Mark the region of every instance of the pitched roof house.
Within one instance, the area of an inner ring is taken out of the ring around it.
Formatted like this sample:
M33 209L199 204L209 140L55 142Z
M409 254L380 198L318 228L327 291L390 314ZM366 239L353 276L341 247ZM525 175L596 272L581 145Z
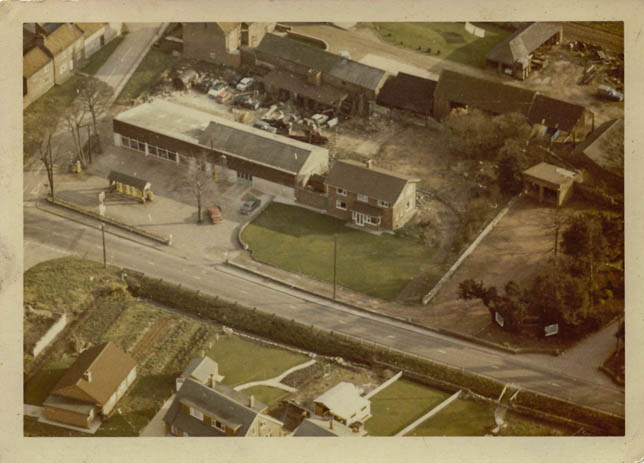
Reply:
M293 437L361 437L367 434L365 430L356 428L351 428L338 421L334 420L332 416L330 419L324 419L315 416L313 417L305 418L302 422L292 434Z
M56 84L63 83L72 73L74 69L83 57L83 49L84 43L83 36L83 32L79 27L72 23L36 23L26 29L35 34L29 46L38 46L44 50L53 60L54 64L54 79Z
M371 417L370 405L370 401L362 396L361 392L354 384L346 382L340 382L335 386L322 394L313 401L315 405L315 413L322 417L332 417L336 420L347 426L361 428L362 424Z
M486 56L486 63L497 66L499 71L510 73L517 78L523 80L529 75L531 68L532 53L544 44L555 44L561 42L562 38L562 26L557 24L545 22L535 22L529 24L513 33L502 42L492 49Z
M604 177L607 175L619 181L623 182L624 172L624 119L620 118L607 121L600 126L594 131L573 151L573 155L583 155L585 159L589 161L586 165L597 166L593 170L595 174Z
M267 436L283 436L283 426L281 422L263 413L268 406L258 401L254 400L254 396L248 396L220 383L203 384L189 377L184 380L171 405L163 418L166 425L166 434L176 436L230 437Z
M533 124L539 124L545 126L552 132L559 131L559 135L555 138L559 141L579 141L584 139L590 131L594 118L594 114L583 106L556 99L539 94L537 94L528 114L528 121Z
M132 357L122 351L112 343L108 342L83 351L78 358L56 384L44 404L45 415L48 419L77 426L89 427L99 413L104 416L108 415L136 378L136 362Z
M365 164L348 160L341 160L334 163L325 181L328 194L328 213L332 215L351 222L356 225L371 230L384 230L391 231L401 227L416 213L416 184L419 180L399 175L387 170L375 167L369 162Z

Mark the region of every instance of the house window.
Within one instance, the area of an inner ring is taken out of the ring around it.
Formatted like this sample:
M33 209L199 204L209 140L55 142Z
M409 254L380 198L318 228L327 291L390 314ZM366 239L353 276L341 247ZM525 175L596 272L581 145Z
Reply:
M347 190L340 188L336 188L336 193L341 196L347 196Z
M129 147L130 143L130 139L128 137L122 136L121 137L121 143L124 147L125 146Z
M380 223L380 219L381 218L377 217L370 216L368 219L369 223L375 225L379 225Z
M368 196L363 194L358 194L357 197L358 200L362 202L368 202Z
M192 407L190 407L190 415L200 420L201 421L203 421L203 417L204 417L203 413L199 410Z
M216 420L213 420L211 423L212 426L220 430L224 431L224 425L220 422Z
M148 145L148 150L149 154L151 154L155 156L159 156L158 155L157 147L153 145Z
M168 151L168 159L172 161L177 161L177 153L172 151Z
M378 200L378 204L380 207L387 208L389 207L389 203L386 201L382 200Z
M342 210L347 210L347 206L346 202L338 200L336 200L336 208Z

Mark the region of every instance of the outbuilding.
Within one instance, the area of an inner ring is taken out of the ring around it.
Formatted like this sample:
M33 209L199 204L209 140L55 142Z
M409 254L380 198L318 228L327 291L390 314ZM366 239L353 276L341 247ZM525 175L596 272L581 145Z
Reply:
M570 171L548 163L542 162L526 170L522 173L525 193L541 202L553 204L560 207L564 202L571 195L574 181L578 179L578 175Z

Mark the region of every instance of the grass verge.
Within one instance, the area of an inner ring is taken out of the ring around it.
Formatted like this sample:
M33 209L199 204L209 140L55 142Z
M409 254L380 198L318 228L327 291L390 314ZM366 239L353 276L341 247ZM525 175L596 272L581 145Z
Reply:
M328 282L333 282L334 234L337 238L337 283L344 287L386 300L395 299L408 282L417 276L434 251L411 240L388 234L376 235L346 227L343 221L298 207L273 203L244 230L242 238L249 246L256 259L291 271L307 275Z
M174 60L172 56L161 51L153 47L150 50L141 62L117 98L117 103L123 104L138 97L157 82L162 73L171 66Z

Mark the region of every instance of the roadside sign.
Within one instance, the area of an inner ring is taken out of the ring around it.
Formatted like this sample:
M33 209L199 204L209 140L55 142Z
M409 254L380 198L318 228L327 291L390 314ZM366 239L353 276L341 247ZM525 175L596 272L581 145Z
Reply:
M552 324L544 327L545 336L549 336L557 334L559 331L559 325L557 324Z

